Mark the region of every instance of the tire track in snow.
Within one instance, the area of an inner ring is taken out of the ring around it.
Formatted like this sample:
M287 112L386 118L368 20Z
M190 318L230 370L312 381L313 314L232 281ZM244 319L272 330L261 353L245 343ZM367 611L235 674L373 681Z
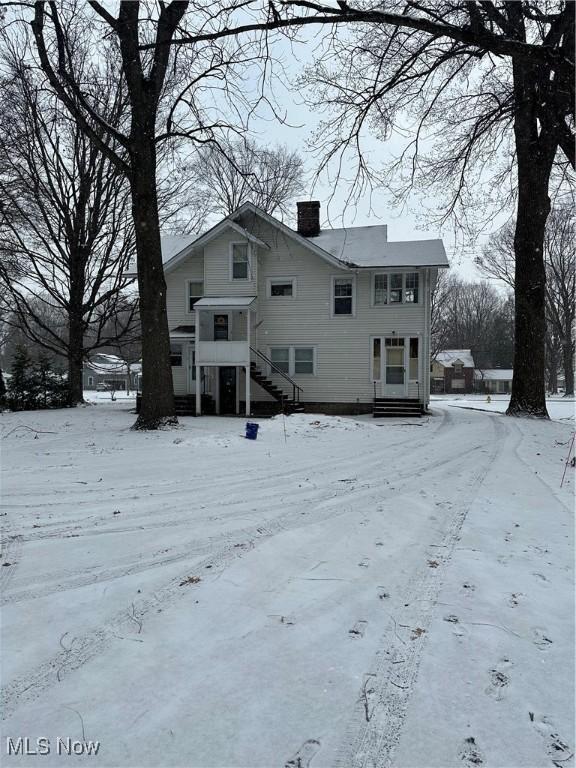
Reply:
M187 592L181 588L182 580L190 575L190 567L151 594L124 607L98 627L82 636L74 638L69 646L46 660L29 672L16 678L4 686L0 692L0 706L2 710L2 719L6 719L22 705L39 697L42 693L82 667L88 662L102 654L111 644L120 640L145 640L145 633L137 638L134 634L134 620L129 610L135 611L139 621L143 621L147 615L186 596ZM402 497L402 491L398 486L391 490L382 489L378 484L352 492L337 494L316 504L310 512L301 512L300 505L276 518L235 531L232 536L236 543L225 544L192 567L199 573L210 567L211 577L218 577L233 562L249 553L254 547L278 534L305 526L320 523L324 520L354 511L359 500L368 499L382 500ZM445 458L431 463L421 471L417 479L425 485L428 476L447 463ZM403 476L405 480L405 492L412 494L419 486L412 471L406 471ZM460 470L459 464L469 454L478 450L480 446L476 446L454 457L451 472L457 474ZM401 478L396 474L394 482Z
M458 495L453 505L456 511L435 550L442 553L434 556L438 567L423 566L409 583L401 601L404 606L390 621L370 670L365 676L364 685L360 691L352 718L338 751L335 768L388 768L392 765L393 753L399 741L409 700L415 685L426 636L432 620L444 576L468 513L491 467L502 450L505 439L509 434L502 420L496 417L488 417L495 433L489 457L473 472L471 480ZM412 636L404 629L404 625L412 629ZM365 696L368 682L370 697Z
M208 553L214 548L232 540L236 541L244 535L245 529L240 528L198 541L190 541L178 552L162 557L144 560L102 569L83 569L79 571L65 572L59 571L52 574L42 574L43 585L35 588L20 588L2 596L0 604L6 605L47 596L56 593L136 574ZM388 464L387 470L392 471L395 485L389 489L380 487L379 481L369 483L367 491L361 491L342 489L333 494L327 501L338 500L344 503L350 499L354 501L366 493L370 496L377 494L378 501L385 501L402 495L402 481L407 491L414 491L414 472L408 469L403 472L396 471ZM287 515L293 515L296 520L301 520L303 514L302 507L312 503L321 507L329 487L316 487L312 497L309 493L309 489L302 489L302 498L296 498L289 505L281 498L287 491L278 491L266 497L259 496L259 503L266 502L268 506L273 506L273 501L282 511L277 518L272 518L261 525L273 524L277 519L284 519ZM446 463L446 456L433 462L429 462L423 471L428 475ZM474 446L465 451L460 451L450 459L454 461L460 460L479 450L479 446ZM163 524L120 529L116 532L152 530ZM226 515L225 521L247 516L248 511L243 508L235 515ZM367 465L368 473L376 466L380 466L381 458L374 463ZM239 505L243 506L244 502L232 502L231 506ZM190 522L186 520L179 522L179 526ZM369 482L358 479L359 484Z

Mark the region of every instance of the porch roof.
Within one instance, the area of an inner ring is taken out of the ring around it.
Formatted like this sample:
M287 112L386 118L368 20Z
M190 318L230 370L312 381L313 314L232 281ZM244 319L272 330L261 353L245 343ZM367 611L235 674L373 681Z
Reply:
M190 339L195 337L195 325L182 325L174 328L169 333L171 339Z
M245 309L250 307L257 298L254 296L225 296L223 297L204 297L195 302L194 308L205 309Z

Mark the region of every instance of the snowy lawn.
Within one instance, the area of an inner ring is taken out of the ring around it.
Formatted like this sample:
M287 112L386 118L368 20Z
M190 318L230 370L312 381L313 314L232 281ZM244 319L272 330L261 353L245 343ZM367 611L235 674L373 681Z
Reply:
M100 403L65 411L2 415L2 645L2 766L286 766L290 767L572 766L574 745L573 469L559 488L573 424L522 420L435 403L431 418L397 421L301 415L262 421L257 442L243 439L244 420L210 417L182 419L180 429L148 434L130 432L130 402ZM6 738L30 737L30 750L41 736L50 739L50 755L8 757ZM100 742L96 756L57 754L65 740Z
M468 394L458 395L433 395L431 399L431 406L444 405L455 407L462 407L501 413L505 413L510 400L510 395L490 395L490 403L485 395ZM550 418L554 420L569 422L575 420L575 401L573 397L549 396L547 400L547 407Z

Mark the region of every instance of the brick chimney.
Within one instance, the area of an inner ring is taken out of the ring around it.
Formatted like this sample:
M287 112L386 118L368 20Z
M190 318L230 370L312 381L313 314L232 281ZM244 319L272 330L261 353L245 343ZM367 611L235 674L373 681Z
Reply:
M297 230L300 235L307 237L318 235L320 232L320 201L302 201L297 203Z

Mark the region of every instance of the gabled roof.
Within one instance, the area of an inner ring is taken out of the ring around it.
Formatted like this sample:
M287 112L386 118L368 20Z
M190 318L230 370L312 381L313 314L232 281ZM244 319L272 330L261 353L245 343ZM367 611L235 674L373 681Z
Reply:
M305 237L249 202L243 205L202 235L172 236L162 238L162 257L165 270L170 271L195 249L202 247L229 227L244 238L268 250L269 245L253 235L249 230L238 223L248 212L256 215L293 240L340 269L421 267L449 267L442 240L438 239L391 242L387 240L387 225L381 225L323 230L315 237Z
M513 377L513 369L477 369L474 373L474 378L477 380L486 380L495 381L499 380L504 381L511 381Z
M470 368L474 368L474 360L470 349L458 349L454 350L445 350L438 352L434 360L445 367L453 367L453 363L460 363L465 367Z
M258 245L263 248L268 249L268 245L248 231L242 227L230 217L226 217L202 235L189 236L194 239L192 239L178 251L174 252L166 248L167 258L165 258L165 249L162 241L162 258L165 271L170 271L189 255L193 249L202 247L227 229L232 229L240 236Z

